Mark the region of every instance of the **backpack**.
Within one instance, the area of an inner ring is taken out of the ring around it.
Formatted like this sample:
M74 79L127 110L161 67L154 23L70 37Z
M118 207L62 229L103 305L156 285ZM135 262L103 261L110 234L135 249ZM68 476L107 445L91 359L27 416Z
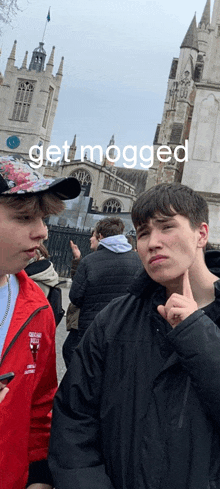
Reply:
M56 325L57 327L63 317L65 312L63 308L62 307L62 292L60 287L57 286L60 284L65 283L65 281L61 281L63 282L59 282L56 286L49 286L50 288L47 298L53 310Z

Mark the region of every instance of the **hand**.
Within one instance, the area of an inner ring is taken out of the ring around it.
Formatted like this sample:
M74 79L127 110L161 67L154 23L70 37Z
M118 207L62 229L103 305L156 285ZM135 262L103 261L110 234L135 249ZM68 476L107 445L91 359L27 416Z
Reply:
M72 242L74 241L70 240L70 246L72 250L73 255L75 259L80 259L81 255L81 253L77 245Z
M9 390L9 389L8 387L4 387L4 388L0 390L0 403L2 402Z
M52 486L47 484L41 483L35 483L30 485L26 488L29 489L52 489Z
M189 279L189 273L187 269L183 275L182 286L182 295L174 293L170 296L165 305L159 305L157 309L161 316L168 321L170 325L174 328L181 322L189 316L198 309L198 306L194 299Z

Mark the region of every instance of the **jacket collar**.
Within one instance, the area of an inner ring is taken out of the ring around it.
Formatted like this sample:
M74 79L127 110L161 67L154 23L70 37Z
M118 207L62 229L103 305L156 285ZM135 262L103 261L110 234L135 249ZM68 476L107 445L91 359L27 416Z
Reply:
M48 302L45 295L37 284L30 279L27 275L25 271L20 271L16 276L19 282L19 291L14 310L6 337L3 350L1 355L3 356L6 349L18 332L22 327L29 319L36 310L43 308L48 307Z
M162 286L151 279L145 270L141 270L135 277L134 280L128 289L129 292L138 297L145 293L152 292L157 288Z

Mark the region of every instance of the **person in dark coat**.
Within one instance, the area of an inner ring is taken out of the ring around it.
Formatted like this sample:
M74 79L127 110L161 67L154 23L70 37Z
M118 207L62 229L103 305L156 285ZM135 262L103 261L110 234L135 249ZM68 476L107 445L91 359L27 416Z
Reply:
M91 239L91 245L97 246L98 239L98 246L97 250L80 260L73 278L69 296L72 303L80 309L78 324L78 343L98 312L104 308L112 299L126 294L127 290L135 274L142 266L139 256L132 249L126 238L123 234L124 228L124 223L119 217L108 217L101 220L97 223ZM72 342L72 333L70 333L65 341L63 349L63 356L67 367L71 357L70 352L75 348L76 344Z
M66 316L66 327L69 332L68 336L64 342L62 349L63 358L67 368L70 363L73 349L78 345L78 324L80 309L76 306L70 302L70 303L67 309ZM77 245L70 239L70 245L73 255L71 266L71 278L73 279L81 259L81 253ZM96 237L94 229L92 230L90 240L90 251L96 251L99 243Z
M132 219L137 231L137 248L145 269L135 279L128 294L114 300L98 314L73 354L71 363L55 397L52 434L50 448L50 466L54 477L56 489L186 489L220 489L220 255L219 251L210 251L204 256L204 251L208 238L208 206L202 196L185 186L176 183L159 185L142 194L133 206Z

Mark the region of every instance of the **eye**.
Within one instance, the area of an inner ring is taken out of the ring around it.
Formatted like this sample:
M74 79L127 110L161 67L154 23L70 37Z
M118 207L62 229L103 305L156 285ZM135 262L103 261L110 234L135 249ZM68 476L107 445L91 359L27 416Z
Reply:
M163 225L163 230L169 229L173 228L173 225L165 225L164 227Z
M20 215L16 216L16 219L21 222L28 222L32 220L32 217L29 215L21 215L19 216Z
M140 239L141 238L149 235L149 230L145 230L141 231L139 234L138 232L137 239Z

